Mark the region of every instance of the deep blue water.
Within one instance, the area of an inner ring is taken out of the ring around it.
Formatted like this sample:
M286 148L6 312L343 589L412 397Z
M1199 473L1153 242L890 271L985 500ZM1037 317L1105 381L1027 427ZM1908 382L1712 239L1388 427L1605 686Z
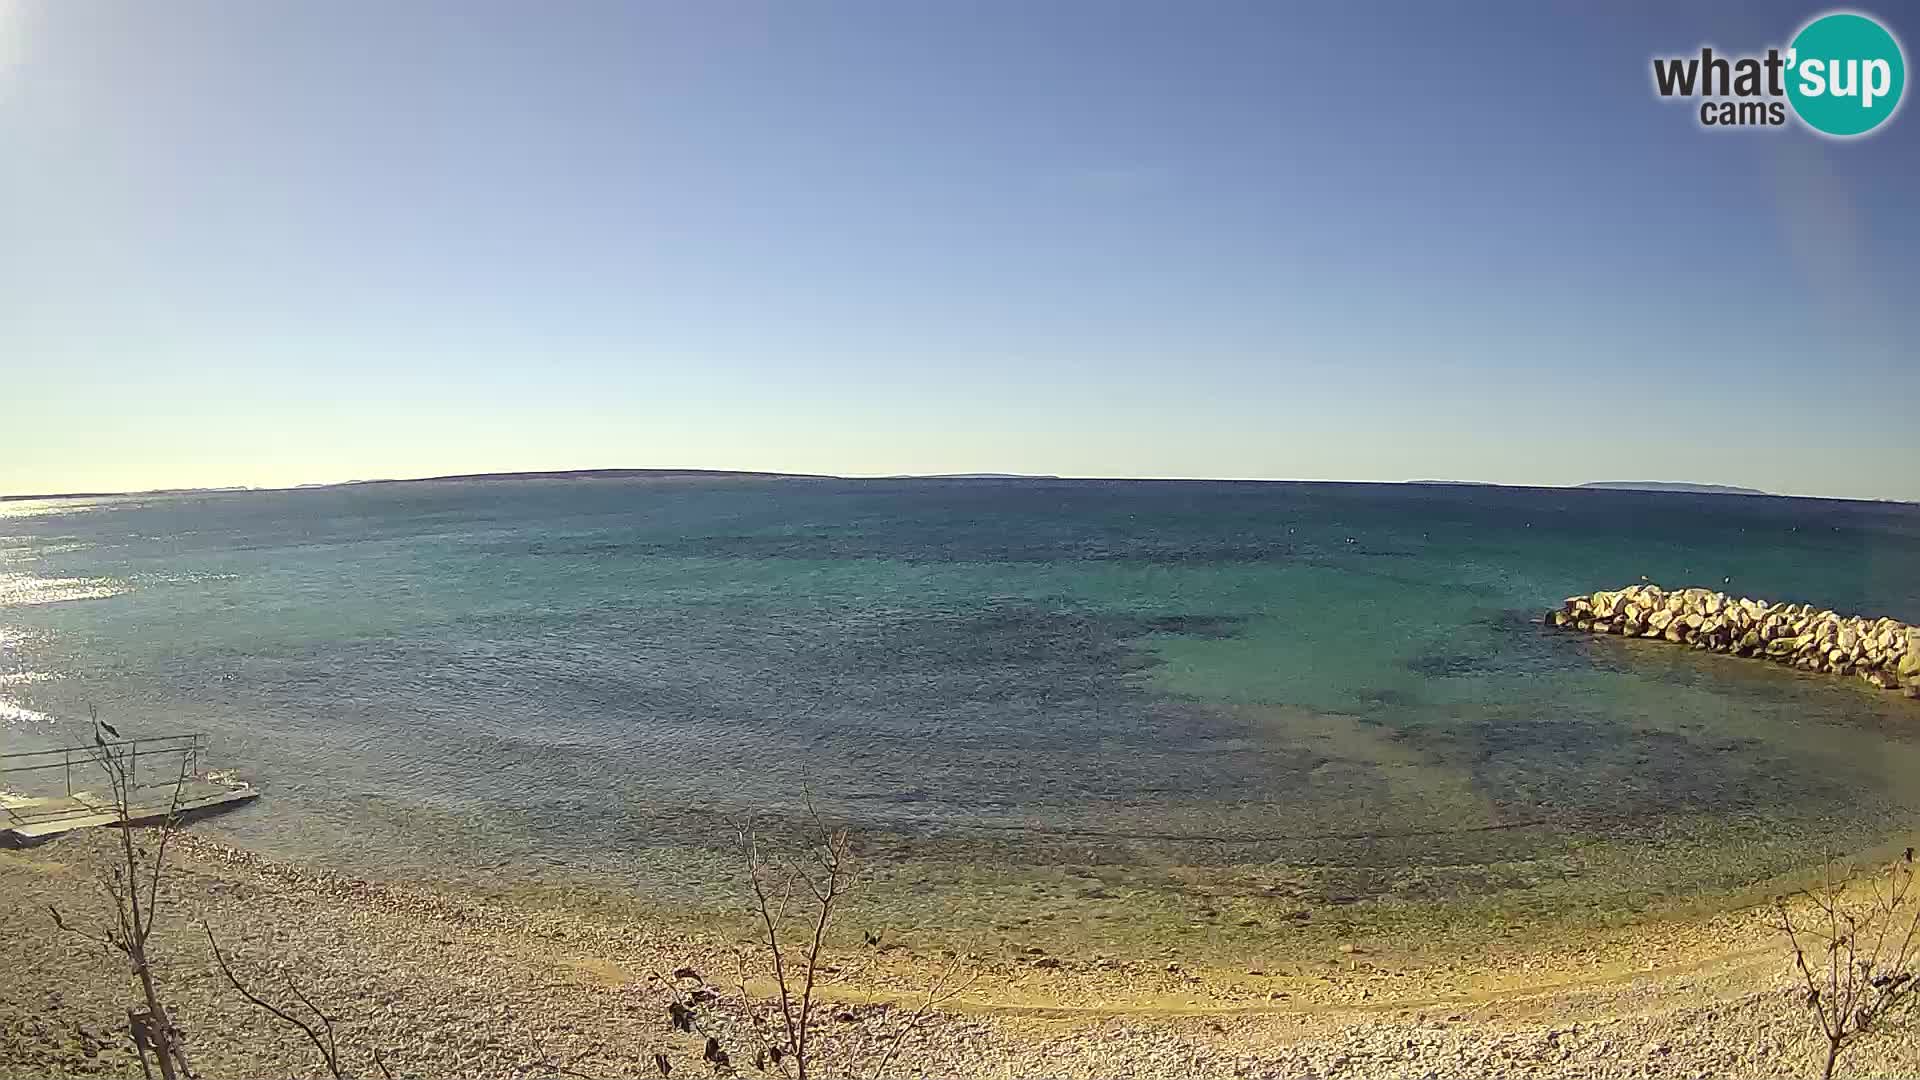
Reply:
M90 702L126 731L200 730L269 797L207 828L277 854L379 874L581 876L677 866L672 853L710 843L715 822L755 811L791 815L808 793L824 812L938 858L1048 867L1070 856L1122 866L1485 867L1484 878L1376 875L1360 886L1378 894L1439 895L1488 883L1525 893L1544 877L1642 866L1653 891L1723 888L1907 829L1920 805L1920 707L1858 685L1649 644L1545 634L1537 613L1574 592L1650 579L1920 621L1920 507L1725 496L1433 486L1045 481L494 481L0 505L0 748L27 747L74 736Z

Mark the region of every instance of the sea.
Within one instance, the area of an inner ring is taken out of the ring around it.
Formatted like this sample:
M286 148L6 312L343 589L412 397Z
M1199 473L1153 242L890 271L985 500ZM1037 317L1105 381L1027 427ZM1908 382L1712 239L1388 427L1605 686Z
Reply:
M1899 844L1920 816L1920 704L1846 680L1647 642L1548 632L1539 615L1570 594L1649 580L1920 622L1920 506L1730 495L1481 486L1019 479L888 480L681 478L378 483L307 489L0 502L0 753L83 740L92 709L126 735L205 732L215 760L261 788L263 798L194 829L276 858L368 878L627 899L692 912L734 902L740 828L799 839L815 820L857 836L874 910L953 932L1137 944L1181 933L1222 948L1319 917L1405 926L1613 922L1738 901L1828 860Z

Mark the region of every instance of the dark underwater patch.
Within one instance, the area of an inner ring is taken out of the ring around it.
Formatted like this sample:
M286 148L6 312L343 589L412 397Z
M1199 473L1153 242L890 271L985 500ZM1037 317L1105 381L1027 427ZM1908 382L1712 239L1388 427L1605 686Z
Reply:
M1173 615L1140 619L1142 633L1179 635L1209 640L1224 640L1238 636L1244 629L1249 617L1237 615Z
M1409 671L1424 678L1439 679L1514 676L1540 676L1595 669L1621 672L1629 667L1617 650L1593 649L1594 644L1605 645L1604 639L1546 632L1535 619L1522 612L1503 612L1470 623L1455 646L1411 657L1402 664Z

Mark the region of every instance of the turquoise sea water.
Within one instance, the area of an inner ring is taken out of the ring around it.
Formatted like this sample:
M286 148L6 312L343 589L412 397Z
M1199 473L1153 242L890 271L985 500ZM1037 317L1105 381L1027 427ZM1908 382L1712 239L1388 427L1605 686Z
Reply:
M1073 911L1131 890L1198 897L1197 908L1472 902L1491 896L1541 911L1718 893L1899 835L1920 808L1920 706L1863 686L1649 643L1546 634L1537 613L1570 593L1649 578L1920 621L1920 507L1762 498L1466 487L1171 482L1167 481L487 481L0 505L0 750L72 738L91 703L124 731L202 730L268 797L204 828L271 853L375 876L426 874L486 882L613 881L659 895L701 895L731 818L792 819L809 794L824 815L856 826L905 868L883 885L937 906L941 883L1055 881L1047 897Z

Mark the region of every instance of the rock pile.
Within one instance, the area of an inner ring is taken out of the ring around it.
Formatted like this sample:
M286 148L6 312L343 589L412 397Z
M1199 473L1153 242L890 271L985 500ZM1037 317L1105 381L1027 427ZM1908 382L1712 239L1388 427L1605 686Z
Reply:
M1735 597L1701 588L1666 590L1650 583L1571 597L1544 617L1547 625L1558 628L1664 640L1702 650L1767 659L1811 672L1856 676L1882 690L1903 690L1908 697L1920 698L1920 629L1888 618L1868 619L1819 609L1807 604L1785 604Z

